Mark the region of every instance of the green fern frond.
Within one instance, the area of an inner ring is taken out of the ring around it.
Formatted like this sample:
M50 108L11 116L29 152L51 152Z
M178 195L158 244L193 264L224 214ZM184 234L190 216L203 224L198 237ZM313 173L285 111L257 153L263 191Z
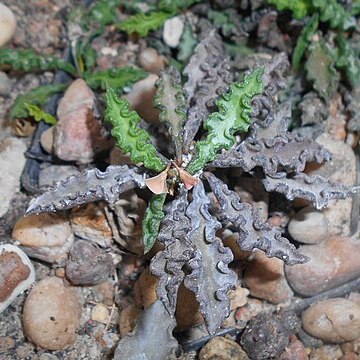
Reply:
M263 88L261 77L263 72L263 68L257 68L251 74L247 75L241 83L235 83L231 85L228 92L220 96L216 103L219 110L209 115L204 124L204 129L208 131L207 135L205 139L196 143L196 154L189 164L186 169L189 173L193 174L203 168L206 163L214 160L218 151L222 149L229 149L235 142L234 133L241 131L247 132L250 123L250 119L249 115L251 110L250 102L253 96L261 93Z
M49 97L55 94L65 91L69 84L52 84L40 86L31 90L27 93L22 95L18 95L10 109L9 116L10 120L17 118L24 118L28 117L28 111L24 103L30 103L40 107L44 105L48 101Z
M142 224L143 234L144 254L151 250L157 238L159 232L160 224L164 216L163 207L167 194L156 194L158 195L153 195L149 202L148 208L146 209L144 218Z
M267 0L267 2L271 5L273 5L276 9L280 11L284 10L288 10L292 12L293 17L297 19L301 19L308 15L311 10L312 6L312 0Z
M315 33L318 27L319 14L314 14L310 20L308 21L306 25L302 30L299 37L298 37L296 45L293 53L292 62L294 69L298 69L302 58L306 49L308 47L312 37Z
M62 70L72 75L76 75L76 69L69 63L62 59L49 55L44 55L35 53L32 49L24 49L14 50L7 48L0 48L0 67L10 68L16 71L32 72L35 71Z
M57 124L56 123L56 120L51 114L47 113L37 106L32 104L27 103L23 104L25 105L28 111L30 116L34 118L35 121L40 122L38 121L43 121L48 124L53 125Z
M160 172L165 169L166 165L158 155L155 147L150 142L150 135L144 130L139 127L140 118L136 112L129 109L129 103L124 99L119 99L112 88L107 87L105 97L106 103L105 120L109 122L113 125L111 132L112 136L116 139L118 145L123 152L124 153L129 153L131 160L135 163L143 163L146 168L158 172Z
M118 68L107 69L84 74L84 79L89 87L91 87L94 91L100 88L104 90L106 89L107 84L113 89L117 92L122 91L125 86L128 86L146 77L148 73L140 69L136 69L127 65L126 67Z
M137 33L141 37L146 37L151 30L155 30L159 28L164 24L166 20L174 16L174 12L162 11L154 11L147 14L140 13L135 15L131 16L119 24L119 29L128 33L128 34Z

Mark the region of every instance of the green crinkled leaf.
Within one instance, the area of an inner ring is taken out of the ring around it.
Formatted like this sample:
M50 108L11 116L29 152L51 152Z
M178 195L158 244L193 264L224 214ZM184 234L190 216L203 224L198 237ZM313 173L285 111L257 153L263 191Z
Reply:
M294 69L298 69L300 64L300 62L306 49L311 41L312 36L314 35L318 27L319 14L314 14L310 20L308 21L306 25L302 30L299 37L298 37L296 45L293 53L292 60L292 64L294 68Z
M219 11L209 10L208 15L207 13L208 18L217 28L221 28L221 31L224 36L230 36L234 30L235 26L230 17L227 11Z
M48 101L49 97L57 93L65 91L69 84L53 84L49 85L43 85L31 90L27 94L17 96L10 110L9 115L11 121L15 118L24 118L28 117L28 112L25 103L30 103L37 106L41 107Z
M163 11L154 11L147 14L140 13L132 16L122 22L118 25L119 29L128 33L128 34L137 33L141 37L146 37L151 30L155 30L161 27L167 19L171 18L174 14L173 12Z
M360 63L359 56L351 46L349 41L347 41L345 37L340 33L336 38L336 43L338 44L337 57L336 61L335 66L343 70L348 81L353 88L359 85L360 81Z
M142 70L127 66L125 67L102 70L84 74L84 79L88 86L95 90L100 88L104 90L106 89L107 84L117 92L122 91L125 86L128 86L146 77L148 73Z
M312 8L312 0L267 0L267 2L271 5L273 5L276 9L280 11L284 10L288 10L292 12L294 18L299 19L301 19L308 15Z
M25 105L27 109L30 116L34 118L35 121L43 121L48 124L53 125L57 124L56 123L56 120L51 114L47 113L37 106L32 104L25 103L24 105Z
M88 17L98 24L102 26L113 24L117 21L117 18L115 9L121 4L121 0L98 0L91 6L89 12Z
M157 9L164 11L175 12L181 11L186 9L193 5L202 1L203 0L159 0L156 5Z
M129 109L129 104L126 99L119 99L111 87L107 87L105 97L106 103L105 120L111 123L113 127L111 131L112 136L116 139L118 145L124 154L129 153L131 160L135 163L143 163L146 168L158 172L164 170L166 166L162 159L158 155L156 149L151 143L149 134L143 129L139 128L140 117L136 112Z
M160 77L157 83L157 91L155 99L155 106L160 109L160 121L164 123L167 127L175 146L175 152L178 159L181 159L182 147L182 136L183 126L186 120L186 110L185 103L186 103L181 84L181 79L180 74L173 68L171 67L166 70L164 70L160 73Z
M230 87L228 92L220 96L216 103L219 110L209 115L204 124L204 129L208 131L207 135L205 139L196 143L196 154L185 170L192 174L202 169L206 163L214 160L218 151L222 149L229 149L235 142L234 133L241 131L247 132L250 123L250 119L249 115L251 111L250 101L254 95L261 94L262 90L262 83L261 76L263 72L263 68L256 68L251 74L247 75L241 83L233 83Z
M337 72L334 67L335 62L331 53L324 41L320 40L312 43L309 48L309 55L307 60L305 64L307 79L313 82L313 86L316 91L326 100L328 100L337 87L339 76Z
M143 234L144 254L151 250L157 238L159 232L160 224L165 215L163 211L163 207L167 193L163 194L159 194L153 195L149 202L148 208L146 209L142 225Z
M315 10L319 12L321 22L327 22L331 28L336 28L342 30L347 30L356 26L356 22L351 13L346 11L342 5L335 0L312 0L312 4Z
M62 59L49 55L44 55L35 53L32 49L24 49L14 50L7 48L0 48L0 68L4 67L7 68L7 67L17 71L31 72L35 71L62 70L72 75L76 74L75 68L69 63Z
M180 39L180 42L178 47L179 51L177 55L177 59L181 62L186 63L190 58L197 43L196 37L195 36L192 30L190 24L186 23Z

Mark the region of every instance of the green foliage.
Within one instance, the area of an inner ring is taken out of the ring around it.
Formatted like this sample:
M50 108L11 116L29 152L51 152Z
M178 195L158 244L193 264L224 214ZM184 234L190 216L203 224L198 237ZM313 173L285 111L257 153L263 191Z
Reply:
M196 45L197 45L197 41L195 36L192 30L190 25L186 22L183 32L181 36L179 45L178 47L179 51L177 55L177 59L181 62L186 63L189 59L193 53L193 51Z
M227 37L231 35L234 30L235 25L234 24L231 19L227 11L219 11L209 10L208 15L208 19L216 26L214 27L220 28L223 35Z
M263 68L257 68L251 74L247 75L241 83L232 83L228 92L220 96L216 103L219 110L209 115L204 125L204 129L209 131L205 139L196 143L196 152L195 156L191 161L186 169L190 173L192 174L200 170L209 162L215 159L217 152L222 149L229 149L235 142L234 133L241 131L247 132L250 122L249 114L251 110L250 102L253 96L262 93L262 83L261 76L263 72Z
M29 114L35 121L40 122L38 121L43 121L48 124L53 125L57 124L56 123L56 120L51 114L47 113L37 106L32 104L25 103L24 105L25 105L27 109Z
M162 160L157 154L156 148L151 144L149 134L144 130L139 127L140 118L136 112L129 109L129 103L124 99L119 99L116 95L114 90L107 86L105 98L106 104L105 119L113 125L111 132L112 136L116 139L118 145L124 154L129 153L131 160L135 163L143 163L146 168L158 172L164 170L166 166Z
M311 19L307 22L306 26L302 29L301 33L297 40L297 42L293 53L292 60L292 64L294 68L294 69L298 69L302 58L304 53L308 46L311 41L312 36L314 35L318 27L319 14L314 14Z
M182 144L182 136L183 126L186 120L186 116L185 105L186 101L182 90L180 74L173 68L170 68L161 72L159 81L157 83L158 88L155 99L155 104L160 110L160 120L166 125L174 143L177 158L181 160Z
M0 48L0 67L10 68L17 71L21 71L30 72L35 71L62 70L72 75L76 74L75 68L69 63L62 59L60 59L50 55L44 55L35 53L32 49L24 49L14 50L7 48Z
M339 80L339 76L334 67L335 62L331 53L325 42L321 40L312 43L309 48L309 55L305 65L306 73L309 80L313 82L313 87L325 100L329 100L333 92L336 88Z
M338 68L342 69L344 72L347 80L351 85L354 88L360 84L360 63L359 56L356 52L351 46L349 41L347 41L345 37L340 33L336 38L336 42L338 45L336 56L337 59L335 65Z
M144 217L142 224L143 235L144 253L146 253L151 250L157 238L159 232L160 224L164 216L163 207L167 193L163 194L159 194L153 195L149 202L148 208L146 209Z
M57 93L65 91L69 84L53 84L51 85L44 85L31 90L27 93L23 95L19 95L16 99L10 110L9 116L11 121L15 118L28 118L28 111L25 105L27 103L41 107L46 103L49 97Z
M288 10L292 12L294 18L299 19L301 19L308 15L311 10L312 6L312 0L267 0L267 2L271 5L273 5L276 9L280 11L284 10Z
M115 9L121 4L121 0L97 0L90 8L88 17L102 26L113 24L117 21L116 13Z
M196 3L198 3L202 1L203 0L158 0L156 5L157 9L164 11L173 12L178 12L186 9Z
M117 92L122 91L125 86L129 86L135 82L140 80L147 76L147 72L127 66L127 67L109 69L91 72L92 73L85 73L83 76L84 80L87 82L88 86L95 90L100 88L104 90L106 89L107 84Z
M174 14L173 12L163 11L154 11L147 14L139 13L130 17L119 24L119 29L128 33L128 34L137 33L141 37L146 37L151 30L155 30L161 27L167 19L171 18Z
M342 5L338 4L336 0L312 0L312 4L315 10L319 12L321 22L327 22L331 28L343 30L347 30L355 27L355 22L350 12L347 12Z

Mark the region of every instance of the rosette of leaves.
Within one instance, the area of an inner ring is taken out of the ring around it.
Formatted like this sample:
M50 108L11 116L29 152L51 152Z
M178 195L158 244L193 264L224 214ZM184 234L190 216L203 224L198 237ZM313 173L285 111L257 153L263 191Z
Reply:
M330 199L347 197L355 190L331 183L319 176L308 177L302 172L308 161L322 162L329 159L329 153L314 141L289 133L287 127L290 117L290 106L276 104L276 92L284 87L283 74L288 64L285 56L276 57L263 68L257 68L246 74L241 83L231 83L232 76L218 36L213 32L196 47L184 73L188 79L184 85L176 70L170 68L161 73L155 102L160 110L160 119L166 126L172 142L172 159L167 159L152 145L150 137L142 127L139 115L130 109L126 99L119 99L111 88L107 88L105 119L113 125L111 132L122 152L129 154L135 165L109 166L104 173L95 168L70 177L31 201L27 213L63 210L95 200L115 202L123 191L136 187L151 189L154 193L149 202L142 225L145 251L150 250L156 239L165 246L151 260L151 272L159 278L157 293L169 317L174 317L179 286L183 284L196 295L208 331L213 336L229 313L228 290L235 287L236 275L228 266L234 258L229 248L225 248L216 234L221 227L231 223L239 233L238 245L243 250L261 249L267 256L279 258L288 264L304 263L307 259L278 230L261 220L250 204L244 202L213 170L217 168L238 167L253 176L262 178L266 190L282 192L289 200L299 197L309 200L318 208L325 206ZM216 199L216 204L212 206L207 190L209 186ZM255 119L251 125L251 114ZM175 325L171 322L171 330Z

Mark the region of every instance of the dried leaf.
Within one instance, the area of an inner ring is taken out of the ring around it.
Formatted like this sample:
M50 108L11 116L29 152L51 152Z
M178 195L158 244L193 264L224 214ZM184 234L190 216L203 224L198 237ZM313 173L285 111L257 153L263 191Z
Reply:
M251 111L250 101L253 96L262 92L262 83L260 78L263 70L262 68L258 68L244 78L243 82L239 83L233 83L227 93L220 96L216 103L219 111L210 114L205 123L204 127L208 132L205 139L196 143L196 153L194 157L190 162L186 169L191 174L192 174L202 169L206 163L214 160L217 152L221 149L229 149L235 142L235 133L241 131L247 131L249 126L250 120L249 115Z
M26 212L27 215L34 213L60 211L68 209L76 206L95 201L102 200L112 203L117 200L119 194L137 186L143 188L145 187L144 178L139 172L137 168L124 165L125 166L109 166L104 173L96 169L87 170L77 175L73 175L65 180L61 181L41 195L31 201Z
M292 65L294 69L298 69L300 65L300 62L304 54L304 53L311 41L312 37L315 33L318 27L318 24L319 18L318 14L314 14L311 18L306 24L302 30L297 40L295 48L293 52L292 59Z
M171 202L165 211L167 213L162 222L162 226L158 236L158 241L164 244L164 250L158 252L151 261L150 267L152 274L159 278L159 282L157 286L157 296L163 303L168 312L172 315L175 313L178 290L185 276L183 267L188 261L194 257L195 248L189 239L188 234L190 227L190 220L186 217L185 212L188 205L187 192L183 189L172 203Z
M286 238L282 237L281 233L267 223L263 222L253 210L250 204L242 203L237 193L228 189L227 185L210 173L206 173L205 176L209 183L212 190L220 205L219 212L220 220L225 220L231 222L237 229L239 233L238 245L244 251L250 251L256 248L263 250L268 257L276 257L282 260L287 264L291 265L299 263L304 263L309 259L296 250L295 246L290 243Z
M289 132L280 136L276 136L272 138L263 138L259 140L250 137L246 139L237 147L217 156L217 158L209 165L216 167L241 167L244 171L249 172L257 166L262 167L265 174L275 174L284 168L296 172L303 171L307 162L314 162L319 163L330 160L330 153L320 145L311 139L298 135L293 135Z
M277 102L277 92L286 88L286 80L284 74L288 69L290 65L287 57L285 53L281 53L273 56L270 61L266 62L264 65L264 71L262 76L263 86L263 91L261 95L254 96L254 97L251 103L252 107L251 117L253 120L251 127L252 128L256 126L262 129L268 129L273 133L273 124L270 128L270 125L274 120L278 107Z
M350 196L359 190L359 187L349 187L332 183L323 177L318 175L309 176L303 173L298 174L288 179L286 173L280 173L275 176L268 176L263 181L264 186L267 191L275 191L284 194L288 200L293 200L296 198L302 198L310 201L316 209L321 209L328 205L329 200L334 199L344 199Z
M178 344L172 335L172 332L176 325L176 321L174 317L169 314L160 300L157 301L145 309L139 320L138 319L134 332L121 339L115 351L114 360L167 360L170 356L177 348Z
M166 125L170 134L175 147L176 158L180 161L182 153L182 137L183 125L186 120L185 98L182 90L180 73L172 67L168 68L168 69L161 71L159 79L157 83L157 91L155 99L155 106L160 109L160 121Z
M208 332L213 335L228 316L230 311L230 302L227 296L228 290L235 288L237 278L234 272L228 268L228 264L233 260L233 256L229 248L225 248L216 236L216 232L221 226L217 219L210 214L208 210L210 200L206 195L202 182L200 182L193 188L193 200L186 210L186 215L190 220L191 229L188 236L196 248L195 256L189 261L189 265L192 270L190 274L185 277L184 284L188 289L194 292L199 303L200 311L204 318Z
M43 121L48 124L53 125L57 124L56 123L56 120L51 114L47 113L40 108L35 105L27 103L24 103L28 111L30 116L34 118L35 121Z
M88 73L84 73L84 79L89 87L95 90L102 88L105 91L107 84L116 91L116 93L122 92L124 87L128 86L146 77L147 73L143 70L134 68L129 66L118 68L114 68L103 70L95 71Z
M53 95L65 91L69 84L52 84L50 85L46 85L40 86L31 90L25 94L17 96L10 110L9 116L11 120L18 118L28 118L28 112L25 103L29 103L40 107L44 105L49 99Z
M51 55L37 54L31 49L25 49L13 50L9 48L0 48L0 68L10 68L16 71L32 72L42 70L40 71L62 70L72 75L76 75L76 69L68 62L62 59L55 57Z
M112 88L108 87L106 93L106 106L105 119L113 125L111 132L112 136L116 139L118 145L124 154L129 153L131 160L135 163L143 163L146 168L155 171L159 173L165 169L166 165L160 157L158 156L156 148L150 143L150 135L144 130L139 127L140 118L136 112L129 109L129 104L126 99L119 99Z
M211 65L210 66L219 62L218 58L224 59L223 52L224 52L223 48L222 41L219 35L213 30L209 34L209 35L196 46L193 54L188 64L184 69L183 74L187 77L187 81L184 85L184 90L187 100L189 106L194 98L198 82L205 77L206 73L202 70L201 66L206 63Z
M147 208L145 214L142 225L143 234L144 254L151 250L157 238L159 232L160 224L164 216L163 207L167 194L154 194L150 200Z
M166 20L176 15L172 12L164 11L154 11L146 14L141 13L131 16L125 20L121 22L118 26L120 30L127 32L128 34L137 33L141 37L146 37L151 30L155 30L159 28L164 24Z
M326 44L323 40L321 40L312 43L309 48L309 55L305 65L306 73L308 79L313 82L313 87L319 94L322 97L328 101L332 94L336 90L339 80L339 76L334 67L335 63L332 55Z

